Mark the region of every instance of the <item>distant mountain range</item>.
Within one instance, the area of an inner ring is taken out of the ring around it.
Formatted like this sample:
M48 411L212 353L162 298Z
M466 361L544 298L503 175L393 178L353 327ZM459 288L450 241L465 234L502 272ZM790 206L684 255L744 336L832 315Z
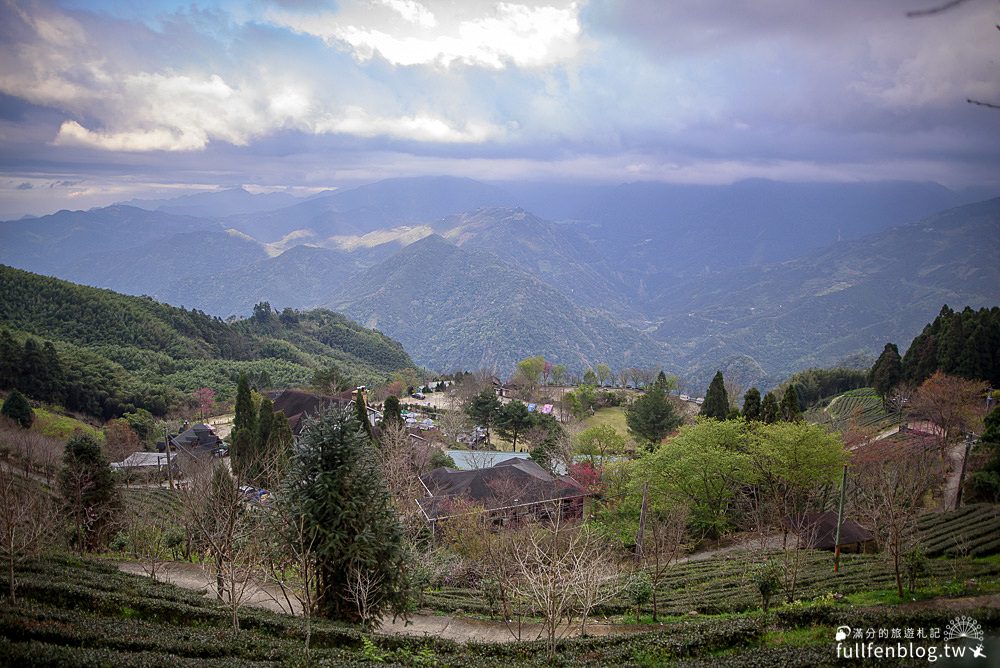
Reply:
M238 375L244 372L263 387L300 386L309 382L314 371L335 366L358 383L385 382L395 371L413 366L413 361L398 342L360 326L339 314L319 309L281 316L261 308L250 318L227 322L194 310L184 310L148 299L82 286L0 265L0 328L19 343L33 336L54 344L62 369L47 382L58 382L66 407L107 418L141 407L162 415L170 406L189 400L194 389L212 387L222 399L233 399Z
M418 363L442 370L491 366L506 375L518 359L539 353L578 372L601 361L618 366L657 365L681 374L693 391L700 390L717 368L748 383L772 384L804 366L834 364L846 358L876 354L888 339L904 347L943 304L982 306L1000 304L1000 200L969 204L962 195L929 183L807 184L748 181L726 186L688 186L642 183L617 186L506 184L502 187L459 178L426 177L390 180L302 199L232 190L81 212L62 212L36 219L0 223L0 262L88 284L156 298L219 315L246 314L257 301L297 308L330 306L401 341Z

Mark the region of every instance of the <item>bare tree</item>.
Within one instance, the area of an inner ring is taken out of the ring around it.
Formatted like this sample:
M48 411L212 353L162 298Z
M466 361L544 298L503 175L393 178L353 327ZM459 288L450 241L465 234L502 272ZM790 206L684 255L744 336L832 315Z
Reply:
M903 597L902 559L915 540L916 521L936 480L940 478L940 463L925 450L909 447L893 451L873 444L867 447L854 462L857 473L857 486L856 501L862 516L866 519L881 548L893 567L899 598Z
M441 537L446 545L465 562L468 569L477 576L479 591L494 613L500 615L513 640L521 640L524 628L524 620L530 613L526 603L519 595L514 586L517 568L514 555L524 550L525 530L515 522L507 524L498 531L493 518L481 504L461 499L450 501L447 520L440 524Z
M453 398L452 406L462 412L474 398L484 390L493 388L493 373L489 370L480 369L474 372L472 375L464 377L460 382L452 386L449 396Z
M348 599L354 603L363 626L370 629L378 626L379 620L376 616L373 616L371 610L374 599L382 585L383 581L382 574L369 568L351 567L347 579Z
M908 383L899 383L890 390L889 394L885 398L884 405L887 411L896 416L896 421L901 423L912 399L916 392L916 388L912 385Z
M729 411L742 409L740 403L744 395L744 389L742 384L733 378L724 378L724 387L727 393L727 397L729 402Z
M265 562L269 577L279 588L290 613L294 613L296 608L292 600L296 601L306 624L305 649L309 653L311 641L312 621L315 610L315 594L317 582L316 557L315 552L318 536L303 514L299 513L279 498L278 502L266 509L265 526L273 540L265 544L266 551Z
M133 556L150 578L156 579L159 566L170 558L169 539L170 524L157 509L137 504L126 509L123 528Z
M429 471L432 451L437 446L421 442L416 444L403 425L389 425L384 427L380 436L380 444L376 451L377 460L385 481L401 519L405 525L415 529L424 527L416 500L426 495L419 476Z
M571 630L571 626L567 624L560 628L561 621L565 618L572 619L577 612L584 618L602 597L602 587L611 587L612 582L619 579L617 571L607 557L609 551L605 542L583 527L569 525L557 518L551 527L539 525L528 527L523 531L524 543L512 556L515 570L512 588L516 596L524 600L533 612L542 616L549 660L554 658L557 641ZM614 594L604 589L609 596Z
M254 589L253 583L255 576L263 576L266 572L263 556L264 552L259 543L263 533L264 510L247 499L224 464L216 463L212 466L199 467L195 470L185 492L186 516L192 524L193 532L207 552L209 568L214 572L216 580L216 595L218 600L226 602L231 612L234 631L240 631L239 611L246 602L248 594Z
M969 380L936 372L919 387L909 403L908 415L913 419L925 420L933 424L939 438L940 456L943 462L949 444L961 438L966 431L974 430L981 425L983 416L983 399L988 388L985 382Z
M17 564L37 555L54 542L57 524L56 507L52 499L45 494L36 482L18 477L7 464L0 463L0 554L8 568L9 597L12 604L16 599L15 568Z
M104 427L105 443L105 449L111 462L123 462L122 471L128 488L136 471L136 467L127 462L129 456L143 449L137 435L127 422L119 419L109 421Z
M658 590L669 569L685 552L687 540L687 525L689 514L687 506L677 505L665 510L651 512L646 522L645 540L641 550L642 562L648 570L652 584L653 622L658 621Z
M437 418L438 430L446 446L453 447L458 442L459 436L472 432L474 426L472 422L464 411L457 409L443 410Z
M11 460L19 464L24 477L31 477L35 472L44 475L47 484L52 484L55 473L58 469L64 450L65 442L58 439L51 438L33 430L25 430L5 416L0 416L0 432L4 446L8 449Z
M633 380L637 387L645 387L651 384L657 375L657 370L653 368L633 368L632 373Z
M572 556L572 567L576 574L571 586L575 593L577 612L580 618L581 635L586 635L586 623L594 608L620 595L626 582L622 576L621 562L615 552L607 542L591 535Z

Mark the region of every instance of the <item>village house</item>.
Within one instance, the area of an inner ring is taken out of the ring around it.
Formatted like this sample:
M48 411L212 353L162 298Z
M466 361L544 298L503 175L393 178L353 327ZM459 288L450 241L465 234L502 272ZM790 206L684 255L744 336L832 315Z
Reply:
M837 513L833 511L818 513L810 513L796 519L788 518L785 523L786 537L789 533L800 536L804 548L834 551L839 547L841 553L862 553L878 551L873 534L854 520L844 518L841 523L839 541L837 534Z
M354 390L347 391L331 395L324 395L298 390L290 389L271 392L269 396L272 400L274 410L283 412L294 435L299 436L307 418L316 415L333 406L345 406L352 405L356 400L357 393L361 392L365 402L368 419L373 428L382 420L382 414L367 403L367 390L364 386L360 386Z
M428 495L416 501L430 526L459 514L468 512L470 507L484 513L495 526L528 521L581 519L584 499L588 494L581 484L568 475L553 475L529 459L509 458L490 467L464 471L441 467L421 476L420 480Z

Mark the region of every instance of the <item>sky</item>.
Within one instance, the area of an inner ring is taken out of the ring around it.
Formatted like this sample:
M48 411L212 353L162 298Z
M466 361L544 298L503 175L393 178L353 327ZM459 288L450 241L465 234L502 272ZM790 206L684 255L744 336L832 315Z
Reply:
M937 182L952 188L1000 186L1000 110L968 103L967 98L1000 105L1000 1L965 0L950 10L912 18L907 13L941 4L936 0L701 0L595 0L520 2L469 0L280 0L185 2L111 0L44 2L0 1L0 218L92 207L137 197L162 197L227 187L305 194L398 176L450 174L492 181L729 183L747 178L801 181L913 180Z

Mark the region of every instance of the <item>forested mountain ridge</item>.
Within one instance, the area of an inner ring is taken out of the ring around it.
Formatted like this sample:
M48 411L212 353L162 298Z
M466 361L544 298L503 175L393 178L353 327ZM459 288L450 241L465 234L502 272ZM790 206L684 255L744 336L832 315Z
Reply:
M626 319L637 318L635 301L622 281L620 272L607 261L599 246L578 232L578 225L546 221L521 208L492 207L450 217L439 223L439 227L447 229L442 235L462 248L487 251L513 267L531 274L557 290L579 306L599 309Z
M421 365L449 367L500 364L535 353L565 362L576 373L597 362L635 366L640 358L684 373L694 387L702 387L718 368L747 382L776 382L802 367L832 365L855 353L875 355L887 339L904 344L945 304L984 306L1000 303L994 267L998 264L994 228L1000 221L993 204L972 205L927 217L966 196L929 183L807 184L749 181L723 186L687 186L652 183L590 188L581 184L524 194L459 177L425 177L388 180L296 201L293 206L218 219L181 216L120 206L0 224L0 262L82 283L138 294L222 316L249 314L254 303L267 301L282 309L341 304L357 317L404 341ZM447 237L458 249L419 265L407 251L432 231ZM210 214L250 195L221 191L186 203L180 210ZM568 220L546 220L520 206L519 197ZM495 265L511 290L500 290L481 268ZM559 191L566 201L545 207L545 194ZM382 285L377 272L393 278ZM485 289L481 301L469 296Z
M90 254L129 249L178 234L194 232L222 231L223 227L218 222L203 218L176 215L119 205L88 211L62 211L40 218L0 222L0 263L25 268L36 272L64 276L66 268L74 265ZM162 249L165 255L176 253L177 249L164 245Z
M916 386L937 370L973 380L987 380L994 387L1000 387L1000 307L983 308L976 311L967 306L959 312L945 305L935 319L926 325L919 335L912 342L902 358L902 377Z
M828 365L858 351L878 351L889 340L905 348L944 303L988 307L1000 303L1000 245L995 234L1000 225L1000 198L950 209L912 224L898 226L862 239L837 244L792 261L718 273L698 279L678 283L675 290L664 291L651 310L664 315L654 336L676 347L692 351L685 364L701 371L700 378L710 377L712 369L731 356L750 356L772 382L803 368ZM759 378L741 377L743 384L768 383ZM713 341L713 346L702 345L706 339Z
M285 386L306 383L314 370L335 365L348 377L362 383L385 379L391 372L414 364L400 344L375 331L365 329L340 314L322 310L299 312L288 309L279 314L265 304L258 304L251 318L226 322L198 311L176 308L145 297L132 297L37 275L0 265L0 327L11 332L18 341L35 337L55 343L65 375L82 385L84 394L72 408L109 416L137 407L162 410L171 402L201 386L211 387L225 397L232 393L239 370L250 372L262 386Z
M661 364L673 369L667 349L640 332L600 312L579 308L548 284L484 251L458 247L438 235L432 235L408 246L388 260L348 280L330 305L367 325L392 332L425 365L442 370L492 368L505 375L515 362L542 350L553 362L566 364L572 368L584 368L602 362L621 365Z

